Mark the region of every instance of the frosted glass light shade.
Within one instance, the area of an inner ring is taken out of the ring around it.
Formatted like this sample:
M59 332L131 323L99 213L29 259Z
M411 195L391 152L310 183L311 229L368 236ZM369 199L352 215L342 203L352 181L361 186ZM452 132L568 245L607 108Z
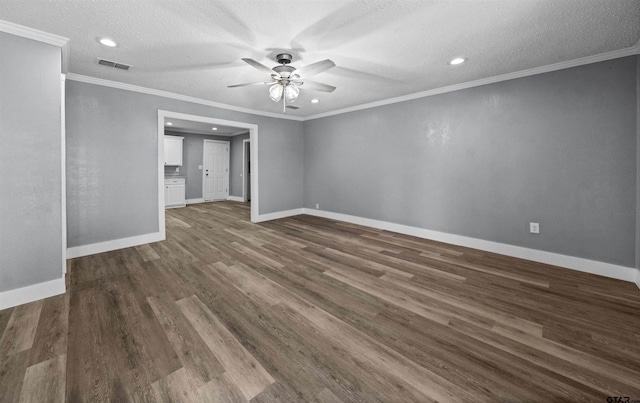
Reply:
M269 93L270 99L274 101L274 102L278 102L282 97L283 93L283 86L279 83L272 85L269 89Z
M299 94L299 88L295 85L291 83L290 83L284 88L285 99L287 103L293 103L297 98Z

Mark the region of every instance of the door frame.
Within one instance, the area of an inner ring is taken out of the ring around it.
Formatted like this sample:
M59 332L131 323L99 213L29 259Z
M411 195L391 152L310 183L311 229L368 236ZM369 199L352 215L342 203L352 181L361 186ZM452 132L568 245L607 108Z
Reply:
M245 122L234 121L202 116L169 111L158 109L158 128L157 145L158 149L157 168L158 175L157 179L158 201L158 217L159 231L161 240L166 239L164 197L164 137L165 131L164 122L166 118L171 118L229 126L249 130L250 134L251 146L250 152L254 167L252 171L251 192L253 201L251 204L251 222L259 222L259 169L258 159L259 155L258 142L258 125Z
M205 166L206 160L206 143L216 143L225 144L227 147L227 172L226 170L227 177L226 182L227 192L226 200L229 196L230 178L230 141L217 140L203 139L203 158L202 181L202 198L207 201L205 196L206 194L206 174L205 176L206 170ZM212 199L208 201L213 201Z
M247 151L247 147L249 147L249 153L251 156L250 146L251 142L250 139L243 140L242 169L243 170L242 177L243 178L242 183L242 198L244 203L248 202L247 190L247 186L251 186L251 182L247 183L248 166L246 159Z

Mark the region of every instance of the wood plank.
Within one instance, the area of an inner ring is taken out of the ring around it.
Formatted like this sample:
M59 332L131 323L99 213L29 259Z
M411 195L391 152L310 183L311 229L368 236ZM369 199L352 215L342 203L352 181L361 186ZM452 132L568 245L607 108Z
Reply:
M223 373L218 377L213 379L206 384L197 389L197 394L198 394L197 398L200 403L218 402L223 403L241 403L248 402L243 393L237 386L227 373Z
M103 308L102 296L93 289L76 292L71 291L67 361L67 400L76 401L106 401L118 398L122 401L131 401L131 393L127 391L121 378L130 368L120 356L123 345L109 342L110 339L120 339L115 330L121 326Z
M37 301L15 307L3 333L2 338L0 338L0 352L4 355L12 355L23 351L28 350L32 347L36 332L43 304L43 300Z
M31 366L27 368L24 378L24 382L20 397L20 402L28 403L31 402L65 402L66 368L66 353Z
M234 337L215 316L197 297L193 296L177 301L179 307L210 349L216 356L230 377L248 400L252 399L268 386L275 381L272 377L252 355Z
M141 256L142 258L145 262L150 261L158 260L161 258L160 257L153 249L149 244L143 244L145 245L140 245L135 247L135 248Z
M148 301L179 358L194 386L196 388L223 374L224 368L213 353L203 341L191 324L182 313L178 307L174 302L162 300L158 298L149 297Z
M69 306L69 294L64 294L53 297L44 300L39 322L33 344L30 353L29 365L33 365L61 355L66 355L67 349L68 324Z
M7 308L9 309L0 310L0 338L1 338L12 315L14 308Z
M426 287L415 286L404 278L399 278L388 274L380 278L382 280L394 284L406 289L439 301L468 312L485 317L489 320L499 323L505 326L509 326L539 337L541 337L543 332L543 326L537 323L523 319L507 313L481 305L481 300L476 303L463 300L463 299L445 293L427 289Z
M23 387L23 383L29 357L29 351L23 351L8 356L0 355L0 402L5 402L9 403L18 402Z
M152 384L151 387L155 400L159 402L182 402L186 403L195 402L197 398L195 387L189 374L183 367L160 379Z
M418 301L407 299L405 294L395 289L381 285L375 283L375 279L366 279L363 275L357 276L354 272L340 271L336 269L325 272L326 275L338 280L377 297L387 302L424 317L437 323L446 324L452 319L451 315L435 310L431 307Z
M311 402L316 403L342 403L342 400L341 400L334 394L328 389L325 389Z

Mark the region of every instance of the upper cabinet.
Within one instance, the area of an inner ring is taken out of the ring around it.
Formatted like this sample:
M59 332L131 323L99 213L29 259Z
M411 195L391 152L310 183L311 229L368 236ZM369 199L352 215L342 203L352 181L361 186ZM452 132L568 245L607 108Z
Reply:
M173 136L164 136L164 166L182 166L183 156L183 137Z

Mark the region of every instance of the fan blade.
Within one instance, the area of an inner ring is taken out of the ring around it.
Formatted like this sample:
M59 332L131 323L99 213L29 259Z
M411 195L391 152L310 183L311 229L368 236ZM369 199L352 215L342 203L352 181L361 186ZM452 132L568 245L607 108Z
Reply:
M298 85L304 90L312 90L326 92L333 92L336 88L336 87L322 83L306 80L304 81L294 81L294 83Z
M275 83L275 81L271 82L256 82L239 84L233 85L229 85L228 88L240 87L244 86L259 85L267 85Z
M246 58L242 58L242 60L253 67L262 72L264 72L270 75L274 73L274 71L268 67L252 59Z
M329 59L325 59L325 60L310 64L297 69L293 73L300 76L300 77L307 78L325 71L331 68L335 67L335 63Z

